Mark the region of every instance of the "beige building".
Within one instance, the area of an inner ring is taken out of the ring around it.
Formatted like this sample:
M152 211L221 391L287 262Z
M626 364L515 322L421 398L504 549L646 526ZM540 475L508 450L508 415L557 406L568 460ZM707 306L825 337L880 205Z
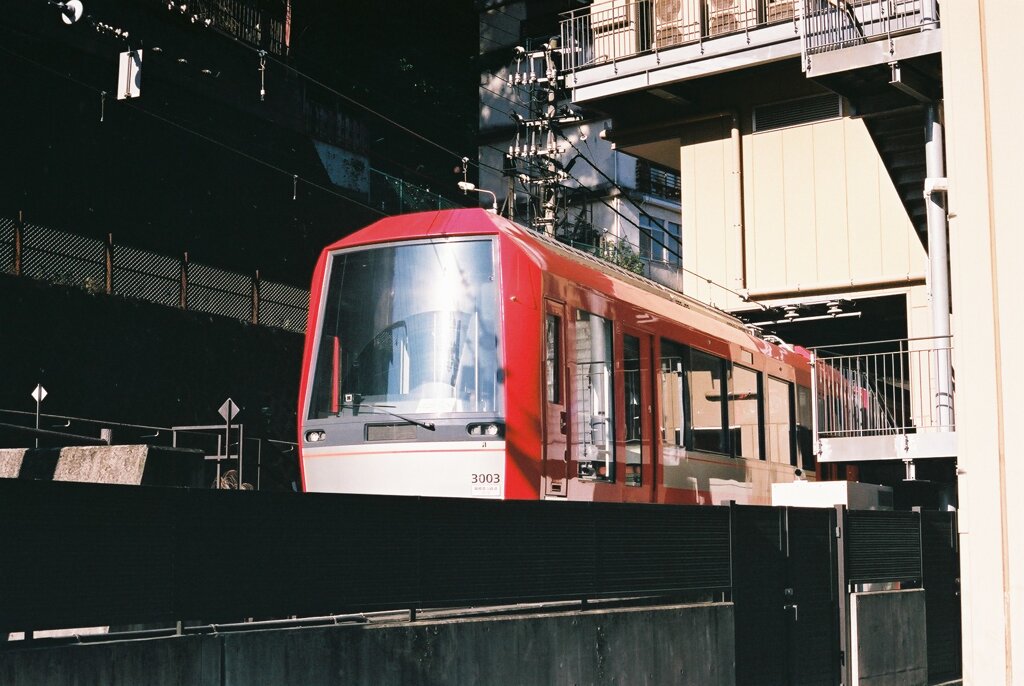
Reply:
M948 132L950 246L958 400L957 429L960 445L959 472L964 664L964 684L1024 684L1024 447L1012 432L1024 417L1024 402L1016 392L1024 383L1024 367L1012 348L1024 333L1024 321L1017 299L1024 290L1021 189L1024 146L1019 120L1023 102L1016 30L1024 21L1024 6L1011 0L945 3L943 18L943 74Z
M944 479L960 491L939 505L959 508L963 593L963 676L967 684L1024 684L1024 507L1018 493L1024 480L1024 455L1009 430L1022 415L1014 391L1024 378L1009 344L1023 332L1014 296L1021 291L1019 192L1024 143L1016 120L1024 105L1012 34L1024 19L1024 6L1011 0L944 3L940 20L938 0L823 2L816 0L600 0L558 16L571 101L593 117L618 152L678 173L682 287L685 293L735 312L794 343L829 345L898 339L898 357L920 363L895 382L904 418L893 425L900 442L862 439L852 453L842 440L823 437L821 457L834 476L910 478ZM524 34L532 24L521 3L494 3L482 21ZM858 410L867 415L879 404L870 398ZM511 11L516 26L500 23ZM819 416L819 428L835 419Z

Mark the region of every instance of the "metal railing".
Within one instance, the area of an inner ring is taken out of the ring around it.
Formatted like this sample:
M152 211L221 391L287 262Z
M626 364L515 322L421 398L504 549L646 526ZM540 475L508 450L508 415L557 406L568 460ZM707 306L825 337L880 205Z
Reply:
M187 252L180 259L114 243L111 237L104 241L7 218L0 218L0 272L80 288L88 292L129 297L157 304L224 316L255 324L277 327L300 333L305 332L309 295L307 290L285 284L262 280L258 271L252 276L227 271L189 261Z
M938 0L802 0L802 23L803 51L805 55L841 49L865 43L872 40L887 39L891 41L894 36L936 26L938 22Z
M369 204L385 213L394 214L434 210L455 209L461 206L434 192L375 169L370 169Z
M950 382L951 338L916 338L863 344L854 344L812 349L812 370L818 438L831 438L906 434L928 431L954 431L952 386Z
M39 437L42 448L59 448L78 445L143 445L202 450L211 459L223 460L225 470L232 469L255 490L261 490L263 478L268 456L275 453L295 457L297 443L258 436L246 435L244 422L232 424L231 446L225 451L225 424L197 426L174 426L170 427L112 421L73 416L40 413L40 429L34 429L35 414L27 411L0 408L0 448L18 446L28 448L34 437ZM210 485L216 488L226 488L219 478ZM231 488L244 488L240 482L236 482Z
M562 14L561 35L564 52L563 69L572 70L609 63L633 56L687 44L694 44L723 35L748 31L765 25L796 21L797 0L597 0L593 5Z

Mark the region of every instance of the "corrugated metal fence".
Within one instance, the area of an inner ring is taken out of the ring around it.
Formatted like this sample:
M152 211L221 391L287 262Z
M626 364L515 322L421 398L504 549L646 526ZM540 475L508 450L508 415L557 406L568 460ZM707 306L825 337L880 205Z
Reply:
M81 236L7 218L0 218L0 272L81 288L92 293L103 293L138 299L158 304L223 316L251 323L282 328L301 333L305 331L309 294L307 290L280 283L262 280L258 273L248 276L189 261L187 254L178 259L139 249Z

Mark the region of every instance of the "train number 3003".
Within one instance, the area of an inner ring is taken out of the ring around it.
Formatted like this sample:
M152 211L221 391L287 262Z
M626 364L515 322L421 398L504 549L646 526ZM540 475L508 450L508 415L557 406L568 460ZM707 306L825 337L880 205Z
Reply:
M497 484L501 482L501 475L498 473L474 473L471 475L472 479L472 484Z

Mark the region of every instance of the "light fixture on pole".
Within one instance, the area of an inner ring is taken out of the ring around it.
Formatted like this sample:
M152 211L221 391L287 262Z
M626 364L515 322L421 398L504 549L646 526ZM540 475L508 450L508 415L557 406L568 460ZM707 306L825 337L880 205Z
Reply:
M496 194L490 190L477 188L473 183L466 181L460 181L458 184L459 189L466 193L473 191L479 193L484 193L489 194L492 198L492 207L488 211L493 214L497 214L498 212Z

